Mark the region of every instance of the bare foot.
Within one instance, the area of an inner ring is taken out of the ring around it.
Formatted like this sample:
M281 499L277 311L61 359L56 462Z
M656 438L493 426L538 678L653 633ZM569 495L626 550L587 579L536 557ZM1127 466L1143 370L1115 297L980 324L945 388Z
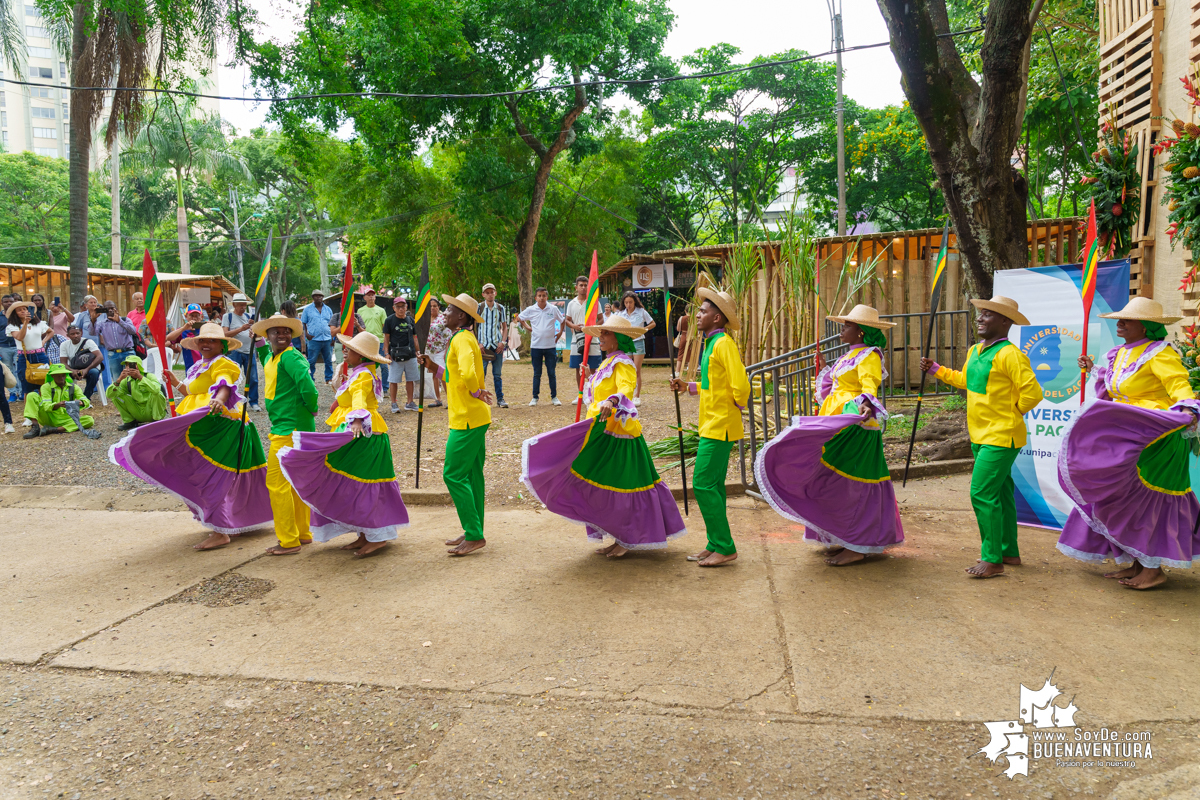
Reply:
M842 566L858 562L865 559L865 555L843 548L839 548L839 552L833 557L824 559L824 563L830 566Z
M453 556L464 556L482 548L486 545L486 539L474 540L466 540L465 539L456 547L447 552Z
M368 542L358 550L354 557L358 558L363 558L371 555L386 547L388 543L386 540L381 542Z
M971 576L977 578L989 578L998 576L1004 573L1004 569L1003 564L995 564L981 560L974 566L965 570Z
M614 544L609 550L607 554L607 558L618 558L622 557L629 552L628 549L618 544Z
M301 539L299 540L301 545L305 545L310 544L314 541L311 537L306 539Z
M1127 568L1108 573L1105 573L1103 577L1108 578L1119 579L1132 578L1138 575L1143 569L1140 563L1136 562Z
M712 555L711 551L705 549L695 554L687 556L687 560L690 561L700 562Z
M734 561L738 558L737 553L729 555L724 555L716 552L710 554L698 563L700 567L717 567Z
M1149 569L1144 567L1136 577L1123 579L1118 582L1122 585L1133 589L1142 590L1149 589L1163 584L1167 581L1167 577L1163 572L1161 568Z
M298 545L291 548L287 548L277 545L269 548L265 551L267 555L276 556L280 556L297 554L301 552L301 546Z
M835 556L843 552L845 548L841 546L832 546L826 549L826 556Z
M368 542L364 534L360 533L355 541L349 544L340 547L341 550L357 550L367 545Z
M443 543L449 547L456 547L462 544L465 540L465 535L461 535L454 539L447 540Z
M193 546L193 549L201 551L216 549L230 544L231 539L228 535L221 533L213 532L201 543Z
M608 555L615 548L619 546L614 542L613 544L603 547L597 548L595 551L596 554L603 555Z
M1019 566L1022 564L1020 557L1006 557L1002 559L1002 563L1006 565Z

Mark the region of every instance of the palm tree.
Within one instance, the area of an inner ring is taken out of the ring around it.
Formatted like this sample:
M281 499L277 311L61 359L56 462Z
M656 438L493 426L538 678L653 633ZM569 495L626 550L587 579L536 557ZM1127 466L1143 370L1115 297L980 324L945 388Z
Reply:
M190 273L189 235L186 204L184 192L185 178L195 176L209 181L219 171L233 171L248 180L253 180L245 161L230 149L225 134L223 121L216 115L195 114L195 103L189 97L188 101L160 109L154 120L142 127L121 157L126 164L144 171L159 170L172 172L176 188L176 212L181 270L184 274Z
M26 43L19 24L13 11L15 0L0 0L0 62L7 63L12 69L14 74L19 75L27 55Z

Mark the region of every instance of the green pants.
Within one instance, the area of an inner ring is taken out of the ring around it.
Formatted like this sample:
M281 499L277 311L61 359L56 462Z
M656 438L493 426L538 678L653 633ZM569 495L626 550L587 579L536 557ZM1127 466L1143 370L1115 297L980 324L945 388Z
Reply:
M454 429L449 430L446 445L443 478L445 484L455 506L466 540L475 541L483 539L485 496L483 469L486 453L485 435L489 425L484 425L478 428L462 430Z
M29 393L25 397L24 417L37 421L41 427L56 427L63 428L69 432L77 431L78 427L65 410L51 408L51 404L41 393ZM84 429L89 429L93 427L94 421L91 416L81 414L80 423Z
M725 484L731 450L737 441L724 441L701 437L693 472L693 495L702 515L707 531L707 551L732 556L736 551L727 517Z
M1004 558L1019 558L1014 481L1010 474L1020 448L972 444L971 449L975 459L972 473L970 495L981 537L981 561L999 565Z

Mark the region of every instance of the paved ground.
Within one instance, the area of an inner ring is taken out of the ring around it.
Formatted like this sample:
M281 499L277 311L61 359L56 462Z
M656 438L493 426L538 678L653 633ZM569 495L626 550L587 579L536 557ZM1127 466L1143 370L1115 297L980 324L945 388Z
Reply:
M1199 580L1179 570L1165 589L1143 594L1125 591L1056 553L1050 532L1022 529L1026 565L990 582L970 582L960 570L974 561L978 543L965 499L966 476L911 483L900 495L909 545L867 564L834 571L800 540L802 532L746 497L730 501L741 557L731 568L702 571L682 558L702 544L702 522L666 551L634 554L615 563L592 555L580 531L541 511L504 509L488 514L488 548L465 560L448 559L439 540L455 530L450 509L418 507L398 543L371 560L355 562L333 544L312 546L295 558L262 558L270 534L247 537L224 550L201 554L187 548L200 535L191 518L149 498L101 488L61 493L0 488L0 523L6 554L0 592L0 798L396 797L1043 797L1193 798L1200 789ZM1149 733L1154 755L1133 767L1061 767L1052 759L1033 759L1029 776L1011 779L977 752L990 740L982 722L1017 719L1021 684L1037 690L1052 672L1081 729Z

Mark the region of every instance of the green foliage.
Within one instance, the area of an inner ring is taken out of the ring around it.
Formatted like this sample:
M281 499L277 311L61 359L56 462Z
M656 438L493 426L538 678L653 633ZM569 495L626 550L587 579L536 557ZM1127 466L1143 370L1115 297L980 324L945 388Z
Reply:
M1168 176L1162 203L1168 205L1169 213L1167 230L1173 249L1177 242L1194 253L1200 253L1200 126L1177 118L1170 123L1175 136L1164 138L1154 149L1155 157L1165 151L1169 155L1161 168ZM1186 75L1183 80L1189 102L1193 109L1200 109L1200 98L1196 78ZM1197 279L1197 268L1195 264L1185 276L1181 290L1190 289Z
M670 436L648 443L648 450L654 459L675 458L672 462L660 465L659 469L668 470L680 467L680 442L678 434ZM684 463L689 469L694 465L698 451L699 435L697 426L685 423L683 433L683 445Z
M1101 148L1092 154L1093 167L1082 180L1089 188L1089 199L1095 200L1097 229L1103 247L1112 251L1116 257L1124 257L1133 246L1132 230L1138 219L1141 177L1137 167L1138 149L1127 132L1122 132L1107 122L1102 129L1103 138Z
M66 263L70 230L67 202L69 185L68 164L66 160L22 152L13 154L0 154L0 243L4 245L3 259L11 262L55 265ZM89 197L92 223L91 237L102 242L105 232L103 222L109 200L103 186L92 185ZM102 248L94 248L92 267L107 266L106 257Z
M907 102L900 106L889 106L879 110L861 109L847 133L847 208L856 218L870 220L878 230L909 230L936 227L944 218L944 201L925 146L924 136ZM834 186L832 213L836 215L836 176L831 176Z

